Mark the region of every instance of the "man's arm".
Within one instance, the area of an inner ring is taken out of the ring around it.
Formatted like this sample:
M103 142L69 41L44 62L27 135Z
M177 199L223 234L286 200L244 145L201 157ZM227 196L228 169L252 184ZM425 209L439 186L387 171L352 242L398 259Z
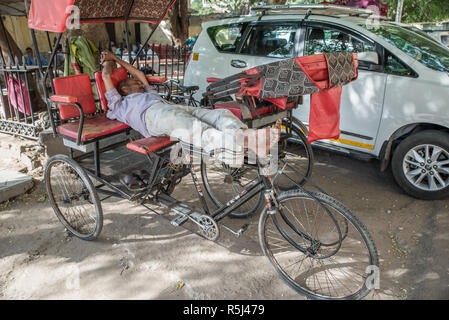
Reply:
M136 79L142 82L145 86L149 85L144 73L133 66L127 62L120 59L111 52L109 51L103 51L102 54L102 61L113 61L119 64L126 69L128 73Z
M112 89L115 89L115 87L112 81L111 76L113 68L115 64L115 62L111 61L102 61L103 68L102 73L102 78L105 85L106 92Z

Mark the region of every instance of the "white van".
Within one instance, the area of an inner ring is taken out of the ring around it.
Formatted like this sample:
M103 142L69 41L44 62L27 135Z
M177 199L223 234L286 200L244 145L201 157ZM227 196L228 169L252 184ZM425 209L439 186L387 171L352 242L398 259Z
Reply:
M366 61L360 60L359 75L357 80L343 87L341 106L340 139L317 141L312 145L360 157L375 157L381 161L381 170L385 170L390 163L396 182L409 194L420 199L439 199L449 196L449 49L409 28L391 22L363 17L357 14L366 10L354 9L352 15L332 15L313 9L311 16L296 8L305 6L291 6L281 10L272 10L267 5L261 14L238 17L203 23L201 33L196 42L185 73L184 85L198 85L200 89L195 98L199 100L208 85L206 77L222 78L250 68L280 59L338 51L368 52ZM308 125L310 97L305 96L304 105L294 111L294 116Z

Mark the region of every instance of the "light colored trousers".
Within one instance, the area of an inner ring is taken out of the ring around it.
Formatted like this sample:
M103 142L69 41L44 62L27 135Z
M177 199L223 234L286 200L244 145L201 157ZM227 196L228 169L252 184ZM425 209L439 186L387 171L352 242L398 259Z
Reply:
M207 109L176 104L171 104L162 102L153 105L146 111L145 116L146 127L150 134L158 136L166 135L194 145L202 148L208 152L214 149L224 148L233 150L239 152L243 150L243 141L236 141L234 132L238 129L245 129L248 127L242 122L230 111L226 109Z

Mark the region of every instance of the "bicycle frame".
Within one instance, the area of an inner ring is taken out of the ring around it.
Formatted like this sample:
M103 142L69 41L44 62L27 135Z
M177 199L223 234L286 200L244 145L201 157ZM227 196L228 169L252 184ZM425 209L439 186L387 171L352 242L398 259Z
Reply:
M330 253L317 259L325 259L335 254L339 251L342 241L347 237L347 221L344 234L334 216L327 207L322 204L321 201L282 171L288 166L302 176L300 172L290 166L285 162L283 168L279 169L276 174L271 180L265 176L258 175L258 177L245 186L243 190L213 212L209 209L195 170L191 163L189 167L191 175L201 203L205 213L217 222L223 219L233 211L250 200L260 192L264 192L268 213L275 215L278 211L281 218L290 228L295 233L305 240L311 243L310 248L304 248L293 240L282 228L275 217L273 217L276 227L285 239L294 247L305 254L311 255L316 248L322 246L333 246L337 244L336 248ZM294 183L298 189L312 197L323 208L333 221L337 230L339 237L337 241L330 244L326 244L318 241L309 235L297 229L282 212L279 208L280 207L276 199L277 194L276 190L272 187L275 180L280 175L287 177L290 181ZM260 163L257 161L257 169L260 169ZM255 165L244 164L247 166L253 166ZM187 160L191 161L188 155ZM320 191L322 190L315 185Z

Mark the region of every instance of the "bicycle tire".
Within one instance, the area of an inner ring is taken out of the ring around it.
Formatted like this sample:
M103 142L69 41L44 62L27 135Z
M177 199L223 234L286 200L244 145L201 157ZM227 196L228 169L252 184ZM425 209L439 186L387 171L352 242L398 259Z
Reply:
M283 156L293 167L301 173L301 176L289 169L284 170L286 174L300 185L304 185L306 181L304 177L308 178L311 176L313 164L313 152L311 146L307 144L307 138L303 132L295 125L291 126L293 133L287 132L287 128L290 128L290 122L284 118L282 125L284 129L284 133L281 132L281 139L280 143L281 147L280 153L288 154ZM232 192L228 191L225 187L229 182L226 183L226 175L230 173L225 170L229 170L227 166L214 163L215 173L218 173L220 168L223 168L223 178L213 183L209 181L207 170L212 167L203 162L201 165L201 174L203 183L210 198L217 208L243 190L234 185ZM250 202L251 205L258 206L253 210L249 209L247 205L243 205L235 211L230 214L230 217L237 218L246 218L251 216L259 210L263 201L263 196L261 192L257 202ZM279 176L275 181L275 186L282 191L297 188L297 186L283 176ZM294 153L285 149L289 148L288 141L293 135L297 139L301 139L295 144L296 148ZM252 176L246 179L251 182L258 173L257 166L246 166L247 172L252 171ZM241 212L241 208L243 207L245 211Z
M301 129L294 124L290 125L290 121L287 119L283 119L282 125L281 136L279 144L279 158L286 162L290 167L284 168L284 173L296 182L299 186L303 186L312 174L314 158L312 147L307 142L307 137ZM298 186L284 176L278 176L274 183L282 192L290 189L296 189ZM281 162L280 162L278 167L282 167ZM295 170L296 170L300 173L298 174Z
M243 190L244 186L260 176L257 169L257 166L255 170L249 165L244 165L243 168L232 168L225 164L217 161L209 163L202 161L201 166L201 177L207 193L214 205L218 208L238 194ZM247 218L252 216L262 208L263 200L263 195L262 192L252 198L229 214L230 217L237 218ZM240 170L248 170L252 172L252 175L246 175ZM210 181L211 179L215 179L215 181ZM214 170L210 168L217 168Z
M316 192L307 192L297 189L281 193L277 198L281 210L293 216L290 222L295 221L300 229L315 240L313 245L292 230L282 219L278 219L279 213L270 214L265 206L259 220L259 240L262 250L274 269L289 286L299 293L311 299L339 300L344 299L362 299L371 291L375 283L368 282L376 279L379 264L377 250L371 236L364 225L351 211L338 201L327 195ZM332 243L330 231L319 233L319 229L323 230L330 227L335 228L335 222L329 221L317 221L318 211L323 205L330 211L324 217L331 215L338 220L348 224L350 228L345 236L338 235L340 248L330 256L326 255L324 250L336 250L328 247L322 248L316 241L325 234L325 240ZM306 200L312 205L306 205L305 201L295 210L288 210L287 203L291 206L293 200ZM295 243L305 250L300 250L290 243L282 233L288 233L290 240L295 238ZM306 228L318 227L314 233ZM344 290L345 294L340 294L337 289ZM310 220L313 216L314 220L312 224ZM278 225L274 224L277 218ZM336 267L342 268L335 271ZM313 212L307 210L313 208ZM318 256L322 249L322 255Z
M65 155L55 155L47 161L45 169L44 178L47 195L54 211L59 220L70 233L83 240L92 240L96 239L102 230L103 222L103 216L101 204L97 193L90 179L85 171L77 162ZM87 207L86 214L84 214L82 209Z

